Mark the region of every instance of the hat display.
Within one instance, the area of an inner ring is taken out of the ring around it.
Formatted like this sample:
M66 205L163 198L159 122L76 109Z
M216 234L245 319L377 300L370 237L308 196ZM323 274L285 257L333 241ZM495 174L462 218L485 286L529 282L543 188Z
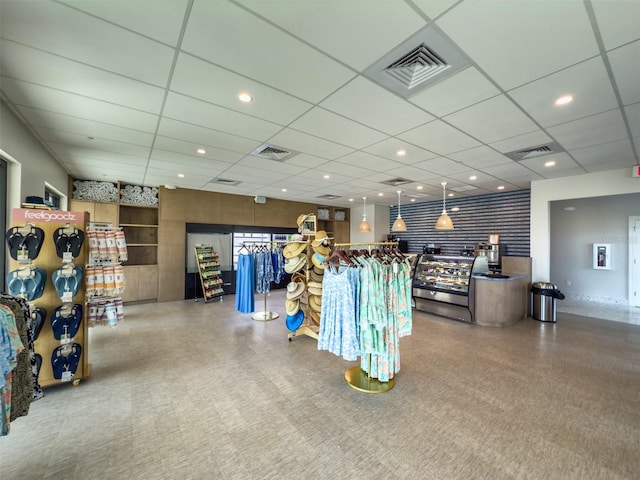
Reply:
M319 267L317 267L316 268L315 263L312 268L316 275L320 276L324 275L324 268L323 266Z
M308 290L310 294L315 295L322 295L322 282L310 281L308 284Z
M315 312L320 312L321 310L322 299L321 295L309 295L309 305L311 309L317 311Z
M306 284L306 278L304 273L299 271L293 274L291 278L291 282L301 282Z
M294 300L298 299L304 292L305 286L304 282L290 282L287 286L287 293L286 295L287 299Z
M304 266L306 262L306 256L307 255L303 254L298 255L298 256L286 259L285 268L284 266L285 272L291 274L296 272Z
M314 267L316 267L319 269L323 270L324 268L324 263L323 263L326 259L327 258L317 253L314 253L312 257L311 257Z
M301 226L304 222L309 216L309 214L303 214L299 215L296 222L298 226Z
M302 235L294 234L288 244L283 248L283 256L286 258L290 258L298 256L305 248L308 243L303 239Z
M311 310L309 311L311 320L314 325L319 326L321 317L320 313L314 310Z
M285 302L285 308L287 315L295 315L299 310L300 312L300 304L298 300L294 300L288 299Z
M328 241L332 239L332 237L329 237L326 231L322 230L318 230L315 235L315 239L311 242L314 247L322 245L326 246L328 245Z
M315 253L317 253L325 257L328 257L331 251L330 247L321 245L317 245L319 246L314 246L312 247Z
M311 281L320 282L320 284L323 280L323 269L319 272L317 272L315 268L311 268L309 271L309 276Z
M293 315L287 315L285 323L288 329L293 332L297 330L302 324L304 320L304 311L300 310Z

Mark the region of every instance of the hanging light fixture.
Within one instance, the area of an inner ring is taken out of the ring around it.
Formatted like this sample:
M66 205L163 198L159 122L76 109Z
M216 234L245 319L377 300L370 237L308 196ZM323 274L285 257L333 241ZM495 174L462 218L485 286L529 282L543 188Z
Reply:
M363 197L364 204L363 211L363 218L359 226L359 227L358 231L362 233L370 233L371 231L371 227L366 218L366 197Z
M400 209L400 197L401 191L399 190L397 191L398 197L398 215L392 226L391 232L406 232L407 228L405 223L401 216Z
M447 182L441 182L443 189L443 208L442 213L438 219L436 223L435 230L453 230L454 228L453 222L446 212L446 202L445 189Z

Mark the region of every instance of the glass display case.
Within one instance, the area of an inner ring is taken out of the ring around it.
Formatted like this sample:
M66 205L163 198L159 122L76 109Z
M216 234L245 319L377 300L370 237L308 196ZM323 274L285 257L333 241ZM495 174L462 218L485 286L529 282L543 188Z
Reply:
M487 258L483 256L475 257L463 257L423 254L417 261L414 275L412 293L416 309L468 322L473 322L473 309L470 303L470 293L473 288L473 274L489 273Z

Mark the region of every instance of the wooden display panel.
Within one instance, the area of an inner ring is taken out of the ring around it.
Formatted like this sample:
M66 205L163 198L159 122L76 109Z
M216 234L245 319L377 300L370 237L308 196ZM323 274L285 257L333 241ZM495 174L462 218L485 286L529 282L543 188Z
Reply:
M120 205L119 220L121 226L126 225L136 225L140 226L151 225L158 225L158 208L156 207L125 205Z
M39 374L39 383L43 388L65 382L54 378L51 363L51 355L54 349L61 345L60 341L55 339L50 324L51 315L56 307L61 306L62 302L55 290L51 277L54 271L63 265L62 259L57 256L53 235L55 230L68 224L73 226L85 232L85 238L78 256L73 259L73 263L84 270L88 259L88 242L86 236L86 232L89 220L89 213L80 211L64 211L25 209L12 209L12 226L18 226L30 223L42 229L45 235L43 244L37 258L31 262L37 267L43 269L48 273L43 296L30 302L35 306L45 308L47 312L47 317L42 329L34 345L35 352L42 356L42 364ZM73 339L73 343L79 343L82 349L81 359L72 381L76 381L88 377L90 373L88 338L88 323L86 319L84 276L77 294L73 298L73 303L82 305L83 311L83 318L79 330ZM11 271L23 266L11 258L10 265Z
M134 265L134 266L124 266L125 284L125 289L122 298L124 303L131 302L147 301L157 299L158 293L158 269L157 265Z
M157 245L158 241L158 230L157 226L146 226L142 227L122 226L123 231L128 245Z

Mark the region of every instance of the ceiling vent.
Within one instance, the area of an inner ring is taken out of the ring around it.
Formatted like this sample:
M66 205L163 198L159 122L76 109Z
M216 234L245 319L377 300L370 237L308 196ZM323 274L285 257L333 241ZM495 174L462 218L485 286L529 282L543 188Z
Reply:
M340 198L340 196L331 194L326 194L316 197L317 198L327 200L334 200Z
M209 183L218 184L216 185L236 186L240 184L241 182L239 181L221 178L215 178Z
M398 94L406 98L410 97L466 68L470 64L459 50L451 43L441 35L430 25L417 33L382 57L364 72L367 77Z
M283 161L297 154L299 152L294 152L283 148L272 145L267 144L263 144L249 154L252 156L278 161Z
M398 177L392 179L380 182L380 183L391 186L395 186L394 187L403 185L414 182L413 181L413 180Z
M552 154L559 153L564 151L555 141L550 143L536 146L510 152L503 154L506 156L516 161L520 161L533 158Z

